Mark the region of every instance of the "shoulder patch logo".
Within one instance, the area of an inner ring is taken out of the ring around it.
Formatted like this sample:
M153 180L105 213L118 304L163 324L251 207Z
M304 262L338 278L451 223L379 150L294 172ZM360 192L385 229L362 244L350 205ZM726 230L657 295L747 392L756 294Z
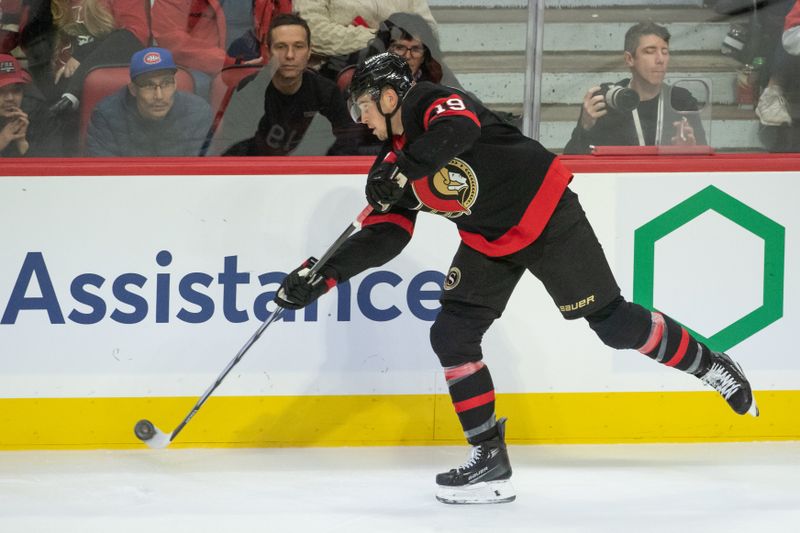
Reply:
M454 158L432 176L412 182L412 187L421 205L421 209L450 218L454 218L464 215L469 215L478 195L478 181L474 170L464 161L458 158Z
M452 290L460 283L461 279L461 272L459 268L455 267L451 267L446 276L443 286L443 290Z

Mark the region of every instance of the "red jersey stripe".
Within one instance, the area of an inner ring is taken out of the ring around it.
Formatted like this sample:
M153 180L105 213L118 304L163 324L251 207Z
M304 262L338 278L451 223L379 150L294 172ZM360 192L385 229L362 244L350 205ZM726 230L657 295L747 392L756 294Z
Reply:
M464 116L471 119L479 128L481 125L480 121L475 113L471 111L467 110L447 110L436 115L431 118L428 122L428 124L439 118L447 116Z
M652 352L661 341L665 324L663 316L659 313L652 313L653 326L651 334L647 341L638 351L645 354Z
M462 110L457 110L446 108L442 105L451 99L457 99L463 103L463 99L458 94L452 94L449 96L435 100L427 109L424 114L423 126L425 130L428 130L430 122L437 117L445 115L461 115L466 116L475 122L480 128L481 124L477 116L464 105ZM431 117L432 113L441 105L442 110L438 115Z
M458 378L470 375L485 367L485 364L482 361L466 363L452 368L445 369L445 377L447 381Z
M571 179L572 175L561 162L559 158L555 158L551 164L539 189L525 211L519 223L511 227L505 234L494 240L490 241L480 234L458 230L463 242L468 246L490 257L499 257L511 254L524 248L532 243L540 236L556 207Z
M429 180L424 178L418 180L412 181L411 185L415 193L421 202L427 206L439 211L452 212L465 212L466 210L462 204L456 199L449 200L436 195L431 188Z
M674 367L679 364L686 354L689 342L689 337L688 333L685 328L681 327L681 339L678 348L676 352L670 360L664 363L667 366Z
M392 141L393 149L396 151L402 150L406 143L406 137L403 133L403 135L394 135ZM395 152L395 160L390 162L396 161L397 155Z
M392 223L399 226L413 236L414 226L413 222L403 216L396 214L372 214L362 223L362 227L385 222Z
M488 392L460 402L454 402L454 406L457 413L485 405L495 400L495 394L494 389Z

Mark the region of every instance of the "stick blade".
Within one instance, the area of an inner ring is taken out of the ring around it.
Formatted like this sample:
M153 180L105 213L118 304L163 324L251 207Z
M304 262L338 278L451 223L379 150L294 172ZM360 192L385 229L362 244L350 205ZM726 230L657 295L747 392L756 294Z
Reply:
M167 447L171 442L171 436L158 429L153 423L145 419L138 421L134 428L134 432L137 438L147 445L149 447L155 449L161 449Z

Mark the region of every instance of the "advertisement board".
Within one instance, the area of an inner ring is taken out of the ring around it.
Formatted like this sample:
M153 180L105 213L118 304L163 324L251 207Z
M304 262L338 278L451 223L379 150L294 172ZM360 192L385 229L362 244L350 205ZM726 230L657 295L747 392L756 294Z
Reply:
M273 309L272 298L283 276L310 255L320 255L363 208L363 173L209 174L186 172L20 176L0 177L4 259L0 265L0 400L9 423L26 426L0 442L4 447L135 445L124 420L109 436L89 438L44 431L22 437L39 416L70 416L65 405L94 405L94 427L110 424L104 409L113 404L130 418L144 406L174 425ZM795 207L800 171L768 172L578 172L572 181L626 297L671 315L715 348L727 351L743 365L752 383L782 411L800 389L800 364L788 348L798 323L798 233L800 218ZM316 304L274 323L215 393L207 411L219 413L212 440L199 414L193 444L280 443L284 440L242 430L254 422L241 413L231 421L223 402L240 402L258 420L258 405L281 411L287 405L304 416L308 428L293 430L286 443L424 442L459 438L439 363L428 342L428 330L438 310L438 291L460 239L451 220L420 214L411 243L398 258L340 285ZM634 351L618 352L604 346L583 320L565 321L535 276L525 274L503 315L486 334L483 349L499 395L498 406L527 419L516 437L523 441L636 440L636 436L548 432L536 423L551 416L571 427L579 425L583 402L614 401L670 406L669 396L691 405L696 396L719 417L728 417L727 407L692 377L661 366ZM362 407L370 403L389 431L350 429L351 439L342 439L338 429L325 438L307 434L329 423L313 404L327 398ZM683 426L678 412L669 419L688 438L769 437L763 425L728 434ZM798 424L789 422L776 436L798 433ZM420 423L394 424L398 411ZM544 400L549 414L529 413Z

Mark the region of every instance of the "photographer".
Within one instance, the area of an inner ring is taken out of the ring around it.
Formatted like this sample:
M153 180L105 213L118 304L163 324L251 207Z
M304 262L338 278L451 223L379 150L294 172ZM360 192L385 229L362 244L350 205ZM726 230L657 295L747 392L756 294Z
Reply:
M693 112L698 110L697 102L688 90L680 87L671 87L664 82L669 62L669 45L670 35L666 28L651 22L642 22L633 26L626 32L624 60L631 72L631 78L622 80L614 84L605 83L591 88L585 95L579 120L564 150L565 154L589 154L592 146L609 145L615 146L674 145L685 145L706 144L705 134L699 117L695 112L683 117L679 112Z

